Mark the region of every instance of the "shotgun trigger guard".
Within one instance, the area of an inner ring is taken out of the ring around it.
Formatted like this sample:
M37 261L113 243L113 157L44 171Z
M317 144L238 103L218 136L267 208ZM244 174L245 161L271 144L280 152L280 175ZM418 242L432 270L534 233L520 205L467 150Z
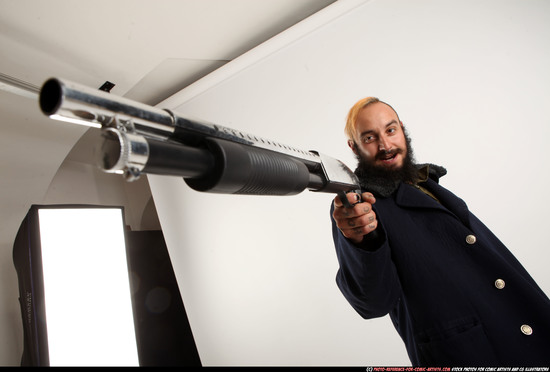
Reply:
M351 208L357 204L362 202L361 198L361 194L355 190L352 190L347 192L343 191L338 191L337 196L338 194L338 196L342 202L344 207L347 208ZM346 194L350 192L353 192L357 194L359 198L359 199L355 204L351 204L347 198Z

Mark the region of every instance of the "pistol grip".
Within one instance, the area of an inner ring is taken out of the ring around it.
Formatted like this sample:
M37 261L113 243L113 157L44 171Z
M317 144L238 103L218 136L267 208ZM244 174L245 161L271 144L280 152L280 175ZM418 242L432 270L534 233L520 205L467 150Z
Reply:
M359 195L359 199L358 202L352 205L349 201L346 196L347 192L343 191L338 191L337 194L344 206L344 207L349 208L353 207L354 205L362 202L360 192L354 191L348 191L351 192L355 192ZM377 230L374 230L368 234L364 236L364 241L368 241L372 242L378 239L379 235Z

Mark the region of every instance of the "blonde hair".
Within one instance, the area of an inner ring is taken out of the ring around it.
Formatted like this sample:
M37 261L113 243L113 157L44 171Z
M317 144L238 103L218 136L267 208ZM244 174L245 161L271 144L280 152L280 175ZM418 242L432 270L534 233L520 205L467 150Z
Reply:
M357 122L357 118L361 110L370 105L379 102L385 104L391 108L396 114L398 116L397 112L393 108L392 106L380 100L376 97L366 97L356 102L349 111L346 122L345 129L345 133L349 140L355 141L354 135L356 130Z

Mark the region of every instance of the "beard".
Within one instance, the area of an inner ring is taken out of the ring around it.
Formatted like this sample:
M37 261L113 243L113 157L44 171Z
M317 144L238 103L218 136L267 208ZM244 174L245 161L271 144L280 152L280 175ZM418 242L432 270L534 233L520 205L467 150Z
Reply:
M418 178L418 169L415 161L410 138L403 127L406 144L406 150L399 148L389 151L382 150L377 153L374 159L367 159L360 151L357 156L358 164L355 172L363 189L374 193L384 197L388 197L398 188L400 183L415 183ZM395 154L402 154L405 153L401 167L393 169L374 164L376 160L383 159Z

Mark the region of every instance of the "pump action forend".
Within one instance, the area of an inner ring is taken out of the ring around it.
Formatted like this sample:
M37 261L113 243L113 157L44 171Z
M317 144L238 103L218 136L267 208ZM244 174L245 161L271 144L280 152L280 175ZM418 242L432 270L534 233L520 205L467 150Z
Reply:
M306 190L342 194L360 188L355 174L341 161L314 151L305 151L220 125L184 118L173 112L144 104L68 81L53 78L46 81L40 91L39 105L43 113L53 119L102 128L102 142L98 147L98 165L103 171L123 174L128 181L137 179L141 173L180 176L193 189L199 191L232 194L267 195L294 195Z

